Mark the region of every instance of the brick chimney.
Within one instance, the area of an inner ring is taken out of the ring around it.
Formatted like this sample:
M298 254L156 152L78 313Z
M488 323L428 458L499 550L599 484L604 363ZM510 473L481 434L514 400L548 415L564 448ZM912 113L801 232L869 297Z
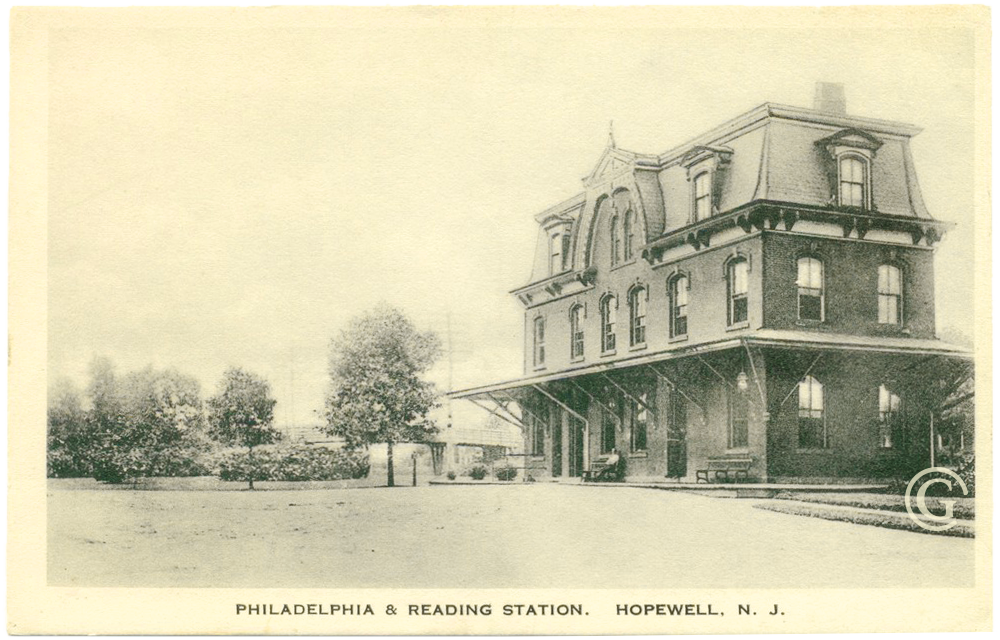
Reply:
M838 115L846 115L846 101L844 85L840 83L816 82L814 105L815 110Z

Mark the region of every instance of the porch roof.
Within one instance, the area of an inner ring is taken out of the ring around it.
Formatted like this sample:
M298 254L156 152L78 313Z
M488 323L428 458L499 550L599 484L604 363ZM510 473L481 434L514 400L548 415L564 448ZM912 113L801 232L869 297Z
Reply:
M921 339L894 337L877 337L789 330L761 329L750 334L692 346L641 354L609 362L595 363L454 391L446 395L453 399L469 399L528 386L600 373L745 346L821 350L856 351L908 355L937 355L970 360L974 357L971 351L936 339Z

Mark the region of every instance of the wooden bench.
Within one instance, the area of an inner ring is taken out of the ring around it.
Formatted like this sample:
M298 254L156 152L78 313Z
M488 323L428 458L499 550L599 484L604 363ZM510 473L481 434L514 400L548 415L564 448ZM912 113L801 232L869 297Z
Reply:
M595 482L600 473L609 466L606 462L607 458L598 459L592 462L589 469L583 471L583 482Z
M709 458L707 462L707 468L696 470L696 483L703 480L707 483L712 482L710 474L714 473L714 480L727 482L731 481L748 480L749 470L753 462L751 458L717 457L719 458Z

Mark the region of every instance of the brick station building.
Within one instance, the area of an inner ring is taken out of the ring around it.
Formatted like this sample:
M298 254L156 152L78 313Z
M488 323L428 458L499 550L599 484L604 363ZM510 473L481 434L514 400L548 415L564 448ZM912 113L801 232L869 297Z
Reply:
M612 137L579 195L537 214L538 240L530 283L511 292L524 306L524 377L453 393L523 427L532 476L579 476L599 466L615 447L625 459L629 478L671 477L694 482L698 471L742 465L752 481L850 481L904 477L930 465L934 412L942 399L943 382L958 367L969 367L970 354L935 338L933 248L951 224L934 219L922 201L909 142L921 130L909 124L847 115L843 86L819 83L814 109L765 103L660 156L618 149Z

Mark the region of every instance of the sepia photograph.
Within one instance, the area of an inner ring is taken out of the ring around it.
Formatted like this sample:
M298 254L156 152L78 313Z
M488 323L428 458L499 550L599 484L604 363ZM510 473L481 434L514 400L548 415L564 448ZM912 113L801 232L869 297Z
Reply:
M985 630L991 627L991 395L988 10L981 8L704 9L682 8L281 8L265 9L15 9L12 15L9 633L678 633ZM924 593L941 594L944 616L921 608ZM858 601L858 620L836 613ZM188 604L171 614L156 602Z

